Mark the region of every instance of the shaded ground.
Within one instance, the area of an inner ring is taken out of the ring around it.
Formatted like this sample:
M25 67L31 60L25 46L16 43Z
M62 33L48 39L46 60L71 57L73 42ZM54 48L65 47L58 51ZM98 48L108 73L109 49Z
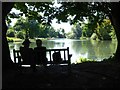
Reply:
M71 73L69 72L67 66L61 66L57 65L53 66L49 66L45 69L43 66L37 67L38 71L36 72L31 72L33 71L29 68L23 68L22 72L15 70L10 70L4 73L3 74L3 78L2 89L7 88L84 88L82 89L90 88L116 88L120 87L119 85L120 81L119 74L120 76L120 64L114 64L116 63L111 64L107 63L81 63L83 64L71 65Z

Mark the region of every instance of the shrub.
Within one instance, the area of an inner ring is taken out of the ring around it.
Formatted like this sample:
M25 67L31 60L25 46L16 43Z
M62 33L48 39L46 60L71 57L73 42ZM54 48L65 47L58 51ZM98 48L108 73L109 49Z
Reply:
M9 37L15 37L15 34L13 30L8 30L6 35Z
M19 31L16 35L17 38L24 39L24 33L21 31Z

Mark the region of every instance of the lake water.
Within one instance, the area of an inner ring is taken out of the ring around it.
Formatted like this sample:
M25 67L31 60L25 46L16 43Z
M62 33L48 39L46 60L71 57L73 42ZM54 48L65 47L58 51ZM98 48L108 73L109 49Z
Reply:
M55 49L61 48L65 48L69 47L70 53L71 55L72 53L71 62L72 63L74 63L79 62L79 58L84 58L93 59L99 61L100 61L105 58L108 58L115 53L117 45L117 42L113 41L101 41L87 40L83 40L67 39L53 39L55 40L51 40L43 41L43 45L47 47L46 48L50 49L54 48ZM12 60L13 60L13 49L19 49L20 46L22 46L22 42L10 42L9 44L10 52ZM33 41L30 46L32 48L36 47L35 41Z

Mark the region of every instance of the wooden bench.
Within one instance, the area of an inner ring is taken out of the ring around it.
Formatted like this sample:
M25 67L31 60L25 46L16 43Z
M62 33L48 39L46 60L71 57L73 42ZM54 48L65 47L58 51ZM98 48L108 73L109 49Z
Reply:
M69 66L70 66L71 62L71 58L72 54L69 54L69 47L61 49L47 49L46 52L47 57L48 61L47 64L51 64L49 65L54 64L52 55L53 55L54 52L60 52L61 54L62 61L58 64L64 64L65 66L65 64ZM13 49L14 63L20 65L21 65L22 60L20 52L20 50L17 50Z
M48 59L48 64L54 64L53 57L52 56L54 52L60 52L62 60L59 64L65 64L70 65L71 63L71 58L72 54L69 54L69 47L61 49L47 49L46 52L49 58L48 57L49 61Z

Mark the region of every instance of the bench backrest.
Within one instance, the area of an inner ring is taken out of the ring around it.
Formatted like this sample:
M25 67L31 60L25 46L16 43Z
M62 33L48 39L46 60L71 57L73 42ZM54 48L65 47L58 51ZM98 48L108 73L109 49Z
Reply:
M13 49L13 51L14 63L20 63L21 61L21 57L20 50L17 50Z
M54 52L60 52L61 56L62 59L64 63L69 63L67 62L71 63L70 62L69 54L70 56L69 51L69 47L62 49L47 49L47 51L46 52L49 58L48 58L50 62L53 62L53 56L52 56Z
M69 47L62 49L47 49L46 51L47 55L46 53L48 60L48 64L52 64L53 62L53 56L52 56L54 52L60 52L61 53L61 57L63 61L62 60L62 64L66 64L65 63L69 65L71 64L71 60L70 59L72 55L70 54L69 53ZM21 57L20 50L17 50L13 49L14 63L20 63L21 61Z

